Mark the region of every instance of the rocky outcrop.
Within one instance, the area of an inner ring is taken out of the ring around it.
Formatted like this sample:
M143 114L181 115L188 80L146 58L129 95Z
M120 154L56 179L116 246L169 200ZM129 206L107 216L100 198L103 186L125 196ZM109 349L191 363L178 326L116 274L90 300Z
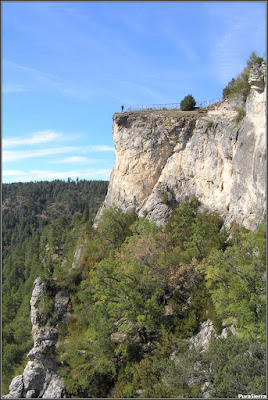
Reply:
M260 67L258 64L253 65L253 66L250 73L249 80L249 85L250 83L252 89L262 92L264 89L266 82L266 63L267 62L263 61Z
M60 291L54 296L49 287L38 277L34 283L34 287L30 301L31 309L32 337L33 335L34 346L27 355L28 361L22 375L16 376L12 381L9 387L10 392L5 398L64 398L64 384L61 378L58 374L58 363L55 356L55 349L58 339L58 329L57 322L60 320L66 321L67 309L70 299L70 295L65 291ZM51 309L54 320L48 317L49 310L45 310L48 298L52 305Z
M243 100L226 100L202 111L184 112L177 110L153 110L117 113L113 117L113 134L116 158L106 198L97 216L95 226L104 208L116 205L126 211L134 208L140 217L145 215L151 220L155 220L158 225L164 224L170 216L172 209L187 197L197 196L204 208L221 213L229 226L233 220L253 230L264 217L266 201L266 101L265 68L264 63L260 68L254 67L250 76L251 91L244 105ZM237 120L239 113L243 116L243 111L245 115L241 122Z
M232 325L224 325L222 331L220 335L217 334L212 322L209 318L208 320L204 321L200 326L199 332L194 336L189 339L188 346L189 352L194 350L200 353L203 353L207 351L212 340L213 339L226 339L230 335L236 335L236 328ZM195 361L192 372L190 371L189 375L186 374L186 383L189 387L200 386L200 398L211 398L211 392L213 388L213 382L210 371L210 367L204 365L201 361L201 359ZM176 349L171 355L170 358L175 364L184 366L184 360Z
M211 341L213 338L218 339L225 339L230 335L236 335L236 330L234 326L232 325L224 325L222 331L220 335L217 334L212 322L209 318L208 320L204 322L200 325L200 329L197 335L194 336L189 340L190 344L190 349L193 347L201 351L202 352L207 350Z

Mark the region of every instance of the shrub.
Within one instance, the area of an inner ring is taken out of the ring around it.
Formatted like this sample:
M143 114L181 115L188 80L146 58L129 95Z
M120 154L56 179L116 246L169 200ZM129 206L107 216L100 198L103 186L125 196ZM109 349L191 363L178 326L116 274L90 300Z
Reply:
M168 193L166 191L163 196L163 199L162 200L163 204L167 205L168 203L168 199L169 201L168 197Z
M208 121L207 122L207 128L212 128L213 124L213 122L214 121L210 120Z
M196 104L196 102L192 95L188 95L181 101L180 105L180 109L183 111L189 111L193 110Z
M98 236L104 241L106 247L110 249L114 249L119 247L123 243L127 236L131 236L130 226L134 223L136 219L136 215L134 211L131 211L124 213L123 210L115 206L113 206L104 210L101 216L97 231Z
M239 107L237 108L236 109L237 113L238 113L235 119L237 125L246 115L246 112L244 108L243 107Z
M236 79L233 78L223 90L223 98L241 96L243 96L245 99L249 93L250 90L250 86L248 82L250 71L253 65L256 64L260 65L262 63L263 59L262 57L258 57L256 52L254 50L249 57L247 61L247 65L242 72L238 75Z
M40 295L38 299L37 304L38 309L42 316L42 321L44 324L53 316L54 304L54 298L49 295L50 294L45 293L45 294Z

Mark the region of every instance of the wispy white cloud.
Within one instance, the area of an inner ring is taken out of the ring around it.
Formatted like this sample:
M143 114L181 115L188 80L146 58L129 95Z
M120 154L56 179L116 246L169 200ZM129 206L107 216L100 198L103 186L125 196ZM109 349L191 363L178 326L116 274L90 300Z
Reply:
M241 55L239 52L240 44L239 36L244 34L239 24L232 26L228 32L226 32L219 37L212 50L213 64L217 72L217 77L224 83L228 83L229 79L236 76L235 71L241 71L243 68L243 63L241 63Z
M50 142L58 139L62 137L63 135L52 130L46 130L42 131L38 131L34 133L31 137L27 138L22 138L18 137L9 139L3 139L3 147L14 147L27 144L30 145L36 145L38 144Z
M197 54L192 45L188 42L185 39L181 38L176 39L176 36L173 36L172 39L176 45L178 49L182 50L190 61L195 62L199 61L198 55Z
M20 64L17 63L7 59L3 59L3 70L12 68L11 69L23 72L29 74L33 78L44 81L47 83L53 84L57 83L59 78L53 74L45 73L37 69Z
M67 147L62 147L52 148L37 150L29 151L9 150L3 151L3 161L5 162L20 161L18 160L33 158L49 156L65 153L74 152L79 150L79 148L78 147L66 146Z
M144 35L144 34L148 35L148 34L152 33L152 31L149 26L143 22L142 17L142 11L139 15L138 10L135 10L135 14L129 14L125 12L120 13L117 17L118 18L118 22L122 23L127 29L132 31L136 34L140 35L140 34Z
M94 94L93 90L85 85L81 86L81 84L76 85L75 82L70 83L65 81L63 81L62 77L39 70L38 69L19 64L10 60L4 59L3 62L3 69L5 70L12 69L18 72L22 73L27 76L31 79L31 90L32 90L34 81L38 83L38 89L40 92L40 85L43 84L45 88L49 88L53 89L58 93L65 97L69 97L78 100L85 101L91 98ZM22 88L24 85L18 85L18 88ZM6 83L6 90L10 89ZM21 79L24 79L22 75ZM11 90L8 92L11 93ZM30 88L27 89L30 90Z
M204 6L210 18L210 22L214 28L214 33L210 38L208 45L210 49L211 64L211 72L222 83L226 83L242 71L246 64L246 58L250 55L250 51L257 50L260 45L264 43L265 31L265 12L258 2L249 2L245 3L242 11L239 2L231 2L226 6L227 3L221 2L207 2ZM261 21L262 23L256 25L256 21ZM218 21L219 30L217 26Z
M110 151L114 151L114 147L105 145L92 145L87 147L88 151L97 152L103 152Z
M28 171L18 170L3 170L2 177L3 175L3 183L6 179L10 182L26 182L42 180L66 179L70 178L75 180L78 176L81 179L94 179L109 180L111 169L90 169L62 171L44 170L32 169Z
M181 34L176 21L170 16L163 16L163 18L160 18L159 33L164 36L165 36L167 40L167 44L175 48L178 53L185 58L185 63L194 62L200 62L197 50L194 45L194 43L189 40L185 39L185 36L187 39L187 35L183 35Z
M19 176L26 175L28 174L24 171L20 170L4 170L3 173L4 176Z
M72 156L65 159L54 161L52 162L55 163L59 164L70 163L85 163L85 162L89 163L90 161L87 157L77 156Z
M25 86L17 84L11 84L5 83L7 84L3 84L2 88L2 92L3 94L16 93L23 93L27 91L27 88Z
M149 101L155 101L153 102L160 101L164 101L165 99L162 92L158 91L154 89L150 85L148 86L138 83L131 81L126 81L120 80L122 81L118 81L119 88L121 85L127 88L128 86L130 89L130 91L134 91L132 90L134 89L139 92L140 92L140 96L150 96L151 100Z
M94 91L89 88L85 87L73 87L75 86L69 87L64 86L66 85L60 84L62 85L57 85L57 88L58 90L63 96L72 98L78 100L85 101L89 99L93 96L94 92Z

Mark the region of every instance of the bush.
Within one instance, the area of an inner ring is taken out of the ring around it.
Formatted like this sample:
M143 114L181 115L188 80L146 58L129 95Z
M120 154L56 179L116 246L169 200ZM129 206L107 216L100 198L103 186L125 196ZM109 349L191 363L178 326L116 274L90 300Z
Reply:
M163 204L167 205L168 203L168 194L166 191L163 196L163 201L162 199Z
M247 61L247 65L242 72L238 75L236 79L233 78L223 90L223 98L225 99L228 97L234 97L243 96L245 99L248 95L250 90L250 86L248 82L250 71L254 64L262 65L261 64L264 59L262 57L258 57L257 53L254 50L249 57Z
M246 112L244 108L240 107L239 107L237 108L236 109L237 113L238 113L235 119L237 125L246 115Z
M114 249L120 247L126 238L127 237L132 235L132 232L130 230L130 226L134 223L136 219L136 215L134 211L131 211L124 213L123 210L115 206L113 206L104 210L101 216L97 231L98 236L104 241L106 247L110 249Z
M181 101L180 105L180 109L183 111L189 111L193 110L196 104L196 102L192 95L188 95Z
M213 124L213 121L209 120L208 122L207 120L207 128L212 128Z

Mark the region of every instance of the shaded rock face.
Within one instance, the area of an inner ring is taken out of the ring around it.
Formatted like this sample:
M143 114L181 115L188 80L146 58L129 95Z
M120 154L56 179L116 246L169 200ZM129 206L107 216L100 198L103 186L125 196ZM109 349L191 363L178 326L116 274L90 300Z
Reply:
M218 212L224 217L228 226L233 220L253 230L263 218L265 212L266 198L266 101L265 68L261 67L254 67L249 82L253 85L245 104L240 100L226 100L207 109L205 113L157 111L140 111L115 114L113 120L113 130L116 158L106 198L96 218L95 226L97 226L99 216L105 208L115 205L126 211L134 208L140 217L146 215L148 219L155 220L158 225L166 224L173 208L186 198L196 196L204 208ZM238 108L243 107L246 113L242 121L237 122Z
M44 318L44 314L39 305L41 298L47 294L49 290L45 283L38 277L34 283L34 287L30 301L31 309L32 334L33 336L34 346L27 355L28 362L22 375L16 376L12 381L9 387L10 392L5 398L64 398L64 384L57 372L58 368L58 364L55 355L55 349L58 339L58 330L57 325L48 322ZM54 298L54 307L53 314L57 316L60 320L64 320L67 313L67 309L70 299L70 295L64 291L59 291Z

